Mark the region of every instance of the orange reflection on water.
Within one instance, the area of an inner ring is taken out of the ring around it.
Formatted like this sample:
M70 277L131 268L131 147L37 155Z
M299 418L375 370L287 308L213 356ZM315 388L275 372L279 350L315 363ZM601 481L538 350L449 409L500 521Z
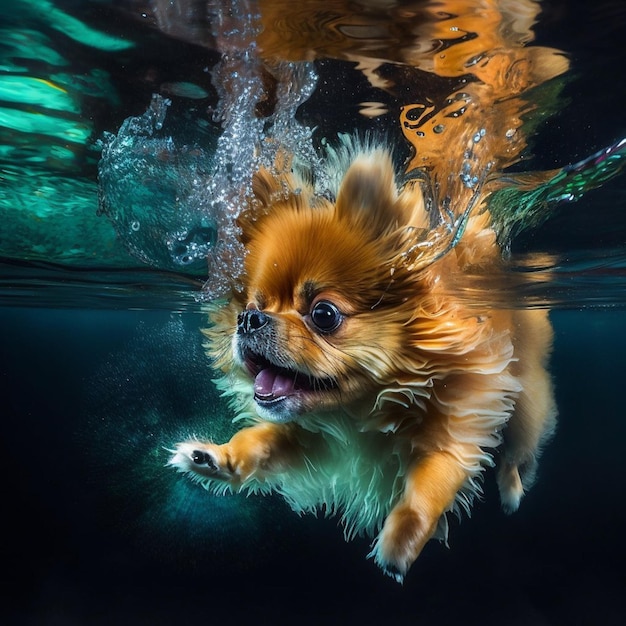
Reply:
M417 2L372 1L358 3L342 0L320 3L316 1L266 0L260 3L263 28L256 40L265 59L302 60L333 58L354 61L373 86L392 90L396 86L380 70L386 63L398 64L412 69L411 101L402 102L397 115L402 134L414 149L405 169L428 172L436 206L444 205L456 215L460 214L479 190L482 196L494 185L482 187L487 182L497 183L497 174L518 160L527 145L527 135L523 128L524 118L536 105L529 96L529 91L566 72L570 64L562 51L533 45L534 27L542 5L532 0L448 0ZM373 116L386 110L375 103L366 103L363 113Z

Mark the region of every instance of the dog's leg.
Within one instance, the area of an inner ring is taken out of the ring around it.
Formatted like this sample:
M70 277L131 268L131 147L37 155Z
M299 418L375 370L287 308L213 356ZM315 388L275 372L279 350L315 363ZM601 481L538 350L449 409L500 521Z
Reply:
M515 411L504 433L504 443L499 461L497 480L503 510L508 514L516 511L524 494L533 484L540 454L543 443L553 434L556 423L556 410L549 376L545 370L537 368L529 384L525 385L525 390L519 397Z
M177 444L169 463L180 471L189 473L200 482L219 481L226 482L236 489L254 480L262 481L274 474L284 471L297 462L301 455L299 442L293 425L287 424L262 423L237 432L229 442L221 445L193 440L182 442Z
M456 459L449 453L442 451L431 453L419 459L408 474L403 496L390 513L377 540L373 554L378 565L387 573L400 582L427 542L435 532L441 515L451 507L457 493L467 479L466 473Z
M518 508L525 491L532 486L542 446L555 430L557 413L551 379L546 367L552 343L552 329L546 311L537 310L515 312L515 321L517 340L516 351L517 361L510 366L522 386L514 411L503 434L504 443L501 449L497 479L502 506L505 512L512 513Z

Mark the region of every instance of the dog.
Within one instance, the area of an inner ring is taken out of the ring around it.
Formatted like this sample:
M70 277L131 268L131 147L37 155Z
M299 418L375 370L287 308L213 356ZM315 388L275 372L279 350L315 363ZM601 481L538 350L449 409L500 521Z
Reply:
M387 147L355 142L334 154L328 169L337 181L327 198L316 193L311 179L293 167L278 173L263 167L253 176L254 207L240 216L241 239L247 250L242 290L235 290L227 303L210 305L207 350L220 376L217 385L244 426L226 444L192 439L176 444L168 464L215 492L280 493L297 513L318 511L339 516L347 539L363 534L374 539L370 555L385 573L401 582L430 538L447 539L447 514L468 512L480 490L484 469L496 466L501 505L507 513L515 511L534 478L539 453L556 426L556 410L548 367L553 334L546 310L507 310L467 301L456 289L465 275L480 272L506 279L506 268L487 209L471 211L454 237L445 241L432 226L433 218L423 179L401 180Z

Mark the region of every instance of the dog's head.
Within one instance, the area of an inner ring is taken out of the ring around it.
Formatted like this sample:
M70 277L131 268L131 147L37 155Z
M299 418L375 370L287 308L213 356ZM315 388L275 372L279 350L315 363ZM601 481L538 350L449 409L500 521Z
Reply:
M373 395L415 366L407 329L412 322L421 297L429 293L428 274L416 268L417 249L423 242L427 219L421 188L416 183L398 193L391 159L384 151L373 151L355 159L345 173L333 202L314 196L311 187L291 176L278 178L263 170L255 176L255 193L262 208L253 217L242 220L243 239L248 251L245 266L245 291L238 301L239 311L232 343L234 360L253 384L255 405L259 416L272 421L289 421L305 413L348 404Z

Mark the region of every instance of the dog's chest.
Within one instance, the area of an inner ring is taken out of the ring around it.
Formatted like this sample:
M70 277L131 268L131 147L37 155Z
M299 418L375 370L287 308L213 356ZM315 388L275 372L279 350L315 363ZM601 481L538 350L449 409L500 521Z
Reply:
M331 422L327 416L318 418L312 417L307 426L315 432L311 438L308 430L303 437L305 454L300 468L290 470L280 477L276 490L283 495L292 508L298 512L319 512L340 517L348 537L363 533L371 535L378 531L384 519L402 493L405 473L409 460L410 446L392 433L370 432L361 432L354 421L346 416L334 416Z

